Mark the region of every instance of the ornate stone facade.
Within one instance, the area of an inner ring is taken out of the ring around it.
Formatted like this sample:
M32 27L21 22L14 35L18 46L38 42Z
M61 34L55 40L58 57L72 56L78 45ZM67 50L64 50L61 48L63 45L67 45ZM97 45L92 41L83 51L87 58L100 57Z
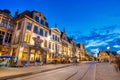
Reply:
M11 56L15 58L10 58L10 60L6 59L8 58L5 59L9 61L6 63L9 63L13 65L21 66L34 65L37 63L38 64L42 62L43 63L51 63L56 60L58 62L64 62L69 63L67 62L72 62L72 58L76 56L77 53L82 54L79 52L81 52L74 41L74 39L72 38L68 38L66 34L65 29L62 33L57 27L53 28L49 28L49 26L44 15L40 12L36 11L29 11L27 10L19 14L18 11L16 12L14 17L11 16L9 10L0 10L0 56ZM16 60L18 61L15 61Z

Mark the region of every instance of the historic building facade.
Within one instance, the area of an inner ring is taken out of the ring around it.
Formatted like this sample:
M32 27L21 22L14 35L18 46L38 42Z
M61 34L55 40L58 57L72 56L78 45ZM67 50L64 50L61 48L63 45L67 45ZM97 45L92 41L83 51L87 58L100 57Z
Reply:
M48 24L45 17L41 12L35 11L29 11L27 10L23 12L20 14L17 13L19 12L16 12L14 17L11 16L9 10L0 10L0 57L3 56L2 57L1 61L5 61L3 59L4 59L8 60L5 62L13 65L15 65L14 64L18 66L35 65L36 63L38 64L42 62L43 63L51 63L55 61L60 62L60 63L63 62L69 63L67 62L72 62L72 58L78 56L78 58L82 60L80 55L84 53L84 50L81 48L77 47L77 46L75 43L73 38L68 38L66 34L65 29L62 33L57 27L53 28L49 28Z
M78 54L80 62L81 61L88 60L87 56L86 55L86 50L84 44L80 43L81 44L77 44L77 46L79 50L79 54Z
M16 47L16 54L18 57L18 61L17 65L21 65L21 63L24 63L28 65L31 63L41 62L46 63L47 61L49 50L48 38L49 34L49 30L48 25L46 21L46 19L42 13L35 11L29 12L31 11L26 11L24 12L19 15L17 15L16 19L16 23L17 23L15 31L13 44L13 48Z
M50 37L49 46L50 52L49 52L51 56L50 55L51 60L50 58L51 61L49 62L55 62L55 61L60 63L61 62L61 58L62 54L61 55L62 51L62 45L60 35L61 37L61 32L59 30L56 26L55 24L55 28L50 28Z
M109 54L103 50L101 50L98 54L98 60L101 62L109 62L110 58Z
M11 54L10 50L11 48L11 44L14 32L13 34L13 32L16 24L15 20L11 17L10 12L11 11L4 9L6 10L0 10L0 56L7 56L11 55L11 56L15 54L14 53L12 54ZM3 61L8 61L4 58L0 58L0 62Z

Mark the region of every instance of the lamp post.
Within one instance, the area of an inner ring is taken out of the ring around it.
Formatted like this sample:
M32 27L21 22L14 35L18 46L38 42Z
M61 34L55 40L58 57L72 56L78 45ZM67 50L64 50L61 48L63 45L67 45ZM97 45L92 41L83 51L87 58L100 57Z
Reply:
M109 46L107 47L109 58L109 63L111 63L110 51L110 47Z

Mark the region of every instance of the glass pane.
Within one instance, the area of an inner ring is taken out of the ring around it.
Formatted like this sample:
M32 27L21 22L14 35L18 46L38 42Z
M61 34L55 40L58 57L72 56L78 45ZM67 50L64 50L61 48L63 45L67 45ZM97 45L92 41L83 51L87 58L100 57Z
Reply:
M37 34L38 32L38 27L36 26L34 26L34 28L33 32Z
M42 18L40 23L43 25L44 25L44 19L43 21Z
M38 23L39 21L39 17L37 16L35 16L35 19Z
M42 37L43 35L43 29L40 29L39 35L40 34Z
M32 24L28 22L27 27L28 30L31 30L32 26Z

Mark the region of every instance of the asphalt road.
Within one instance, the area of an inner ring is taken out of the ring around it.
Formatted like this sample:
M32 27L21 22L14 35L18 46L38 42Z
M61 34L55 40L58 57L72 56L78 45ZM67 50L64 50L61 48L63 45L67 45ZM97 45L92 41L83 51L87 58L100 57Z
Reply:
M95 80L96 70L96 66L95 62L87 62L89 63L75 65L74 63L73 66L68 67L54 70L46 72L35 74L27 76L20 77L12 79L7 79L10 80Z

